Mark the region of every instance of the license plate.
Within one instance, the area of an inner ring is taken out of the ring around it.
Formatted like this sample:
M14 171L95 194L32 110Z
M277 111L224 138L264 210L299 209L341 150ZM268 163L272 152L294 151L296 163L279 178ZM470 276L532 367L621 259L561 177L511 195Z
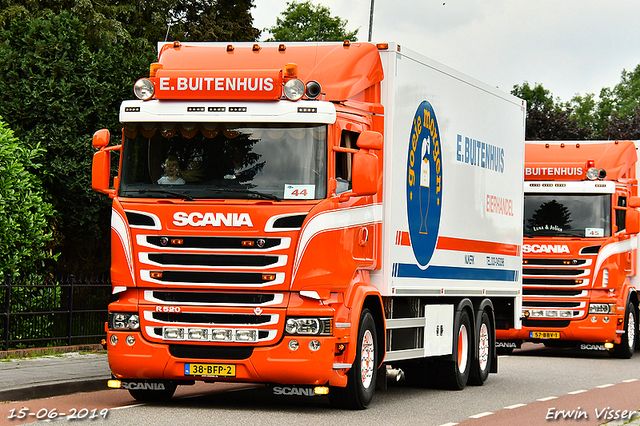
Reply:
M531 332L530 333L530 338L541 339L560 339L560 333L558 332L547 332L537 331L533 331Z
M211 364L189 363L185 363L184 371L185 376L201 376L224 377L236 377L236 366L233 364Z

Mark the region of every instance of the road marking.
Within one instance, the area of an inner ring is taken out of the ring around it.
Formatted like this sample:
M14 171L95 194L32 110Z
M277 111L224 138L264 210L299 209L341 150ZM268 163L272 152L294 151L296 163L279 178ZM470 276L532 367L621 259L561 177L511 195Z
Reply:
M476 419L488 416L493 414L493 412L485 412L478 414L468 417L471 418Z
M454 426L459 424L457 423L448 423L444 424L439 426Z
M629 380L624 380L623 383L629 383L634 382L640 380L638 379L627 379Z
M528 405L526 404L520 403L509 406L503 408L506 409L513 409L521 407Z
M605 385L600 385L596 387L598 388L605 388L614 386L614 384L603 384Z
M549 397L541 398L536 401L538 401L543 402L555 399L558 397L552 396Z
M573 395L583 393L588 391L586 390L578 390L576 391L568 392L569 395Z

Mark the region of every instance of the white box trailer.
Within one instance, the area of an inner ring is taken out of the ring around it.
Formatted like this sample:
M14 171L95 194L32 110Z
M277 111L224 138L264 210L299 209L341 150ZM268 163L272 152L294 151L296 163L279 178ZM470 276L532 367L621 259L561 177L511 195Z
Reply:
M492 328L520 328L521 296L523 172L526 105L523 101L404 48L392 46L381 52L385 75L381 97L386 117L385 125L383 233L382 268L371 273L372 281L384 297L387 332L386 362L456 354L457 340L454 336L461 310L467 305L476 317L473 321L480 351L483 345L490 345L491 369L497 371ZM483 311L489 305L490 318L489 336L480 337Z

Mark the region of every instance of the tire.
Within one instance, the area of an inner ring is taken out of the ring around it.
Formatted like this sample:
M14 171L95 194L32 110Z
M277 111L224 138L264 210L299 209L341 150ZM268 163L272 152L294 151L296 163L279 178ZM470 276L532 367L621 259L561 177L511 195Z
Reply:
M355 360L351 368L347 374L347 386L343 388L337 387L331 387L329 397L331 405L335 407L356 410L361 410L367 408L372 401L377 379L378 361L378 341L375 324L373 316L369 310L365 308L360 317Z
M637 333L638 327L638 316L636 308L630 300L628 300L625 310L625 324L624 333L621 337L621 343L614 345L613 351L609 353L616 358L627 359L631 358L635 350L638 337Z
M132 397L138 401L145 402L156 402L167 401L171 399L177 387L176 383L166 382L164 383L165 389L163 390L151 390L147 389L141 390L137 390L129 389L129 392Z
M443 361L439 362L433 370L438 387L451 390L462 390L466 385L469 378L473 356L472 349L475 339L468 312L463 310L457 314L454 323L454 333L453 350L454 360Z
M495 344L495 331L492 326L488 313L483 310L478 326L479 330L476 345L478 349L478 357L472 360L472 363L469 378L469 384L477 386L481 386L488 378L494 358Z

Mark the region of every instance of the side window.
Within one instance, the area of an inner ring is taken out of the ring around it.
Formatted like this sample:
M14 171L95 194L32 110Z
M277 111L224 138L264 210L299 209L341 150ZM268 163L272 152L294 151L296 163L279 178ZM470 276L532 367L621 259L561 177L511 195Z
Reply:
M627 197L620 196L617 203L618 207L623 207L619 209L615 209L615 218L618 231L626 229L626 222L625 224L626 216L626 212L625 208L627 207Z
M353 153L336 151L335 154L335 173L337 184L336 193L339 194L347 191L351 189L352 167ZM359 135L359 133L347 130L342 130L340 143L340 147L343 148L357 150L356 142Z

